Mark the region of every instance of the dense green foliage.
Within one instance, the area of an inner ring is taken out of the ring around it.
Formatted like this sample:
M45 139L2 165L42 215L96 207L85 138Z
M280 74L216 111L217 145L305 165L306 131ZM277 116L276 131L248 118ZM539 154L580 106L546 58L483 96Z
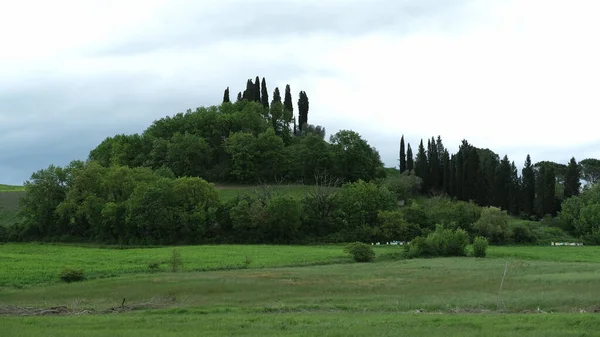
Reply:
M61 272L59 276L62 281L69 283L74 282L81 281L85 279L85 274L83 269L68 268L64 268Z
M344 249L346 253L350 254L355 262L370 262L374 260L376 255L374 250L371 246L361 242L355 242L347 245Z
M563 203L562 210L560 214L560 218L563 222L563 227L568 231L575 233L575 235L583 237L588 243L596 244L600 244L600 185L597 184L592 187L583 191L581 195L570 198Z
M486 257L487 251L489 244L488 240L484 237L479 236L473 239L473 256L481 258Z
M437 225L435 230L426 236L421 236L416 238L411 241L408 247L408 253L409 257L428 257L451 256L466 256L466 250L469 243L469 234L464 230L459 228L455 230L451 229L447 229L440 225Z

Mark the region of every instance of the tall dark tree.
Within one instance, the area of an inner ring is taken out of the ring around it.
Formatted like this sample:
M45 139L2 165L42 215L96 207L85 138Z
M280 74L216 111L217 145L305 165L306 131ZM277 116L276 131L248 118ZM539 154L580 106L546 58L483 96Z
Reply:
M518 175L518 171L513 160L511 163L511 188L509 192L510 196L510 200L509 213L516 216L519 215L520 209L521 186L521 181Z
M452 172L451 169L450 165L451 165L449 152L448 152L445 148L442 155L442 188L443 192L447 195L450 195L451 177Z
M267 90L266 81L264 77L262 78L261 87L261 101L263 106L267 109L269 108L269 95Z
M480 161L479 168L479 172L477 176L477 196L478 194L477 202L482 205L495 205L497 199L495 195L496 191L495 187L497 170L500 160L499 156L494 152L488 149L477 149ZM505 178L509 176L508 174L510 163L507 157L505 171L506 175Z
M261 102L261 84L259 76L256 76L253 88L253 98L252 100L256 102Z
M253 101L255 97L254 90L254 84L251 79L248 79L246 85L246 89L243 94L243 99L249 101Z
M223 101L223 103L227 103L231 102L230 99L230 94L229 87L227 87L224 92Z
M439 184L438 188L443 190L444 184L444 153L446 152L446 148L444 146L440 135L439 137L439 134L436 140L436 145L438 160L438 170L439 174L438 179Z
M430 141L428 139L427 159L429 175L429 182L428 182L430 189L435 191L439 191L441 186L440 181L440 162L436 142L433 136Z
M414 169L414 159L413 154L410 143L407 144L406 161L406 170L410 172L412 172Z
M406 156L405 149L404 136L402 135L400 142L399 161L399 168L401 173L405 171L406 171Z
M415 162L415 174L423 179L422 191L425 193L429 191L430 185L430 178L428 161L427 154L424 146L422 138L421 140Z
M521 208L524 213L528 215L534 215L535 213L534 205L535 197L535 188L536 184L535 177L535 172L532 163L530 155L528 154L525 161L524 166L522 170L522 179Z
M277 102L282 103L282 101L279 88L277 87L276 87L273 94L273 102Z
M456 176L456 157L453 153L450 157L449 166L449 171L448 184L447 182L448 188L448 192L449 196L453 197L453 198L457 196Z
M242 92L238 92L237 98L237 102L243 101L241 100L243 99Z
M298 122L299 130L302 131L305 129L306 125L308 122L308 117L309 103L308 98L305 92L304 91L300 91L299 95L298 104Z
M511 203L511 196L510 194L512 186L512 175L511 164L507 156L505 155L496 169L496 173L494 191L494 200L494 205L499 207L507 211L509 210Z
M564 184L564 197L565 199L570 197L579 195L581 185L580 180L581 175L580 168L576 161L574 157L572 157L568 165L565 173Z
M543 164L539 166L536 179L536 188L535 209L538 217L542 217L548 214L552 215L556 215L556 177L554 167L553 165Z
M458 197L460 200L467 201L471 200L479 202L480 196L478 192L480 187L479 188L480 179L479 175L481 171L480 168L480 160L477 148L471 145L465 140L463 140L461 145L457 154L458 157L457 162L457 186L460 191Z
M292 101L291 92L289 84L287 84L285 90L284 103L283 101L284 106L284 110L293 112L293 105Z

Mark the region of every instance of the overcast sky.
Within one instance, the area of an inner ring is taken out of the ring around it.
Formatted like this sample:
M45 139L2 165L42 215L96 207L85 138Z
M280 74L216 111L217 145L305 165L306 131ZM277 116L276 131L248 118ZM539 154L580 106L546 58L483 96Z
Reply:
M547 160L565 162L570 158L600 157L600 135L596 116L600 110L600 49L597 44L600 22L597 18L600 2L593 0L328 0L267 1L227 0L100 0L0 1L0 183L20 184L34 172L51 164L64 165L74 159L86 159L89 151L109 135L142 132L153 120L200 106L220 104L224 87L231 86L232 96L244 88L247 78L266 77L270 93L277 86L291 85L295 103L300 90L306 91L310 101L309 123L324 125L329 135L340 129L354 129L378 149L387 167L397 165L399 137L403 134L416 152L419 139L441 135L446 146L455 152L462 139L509 157L520 167L528 152L534 161Z

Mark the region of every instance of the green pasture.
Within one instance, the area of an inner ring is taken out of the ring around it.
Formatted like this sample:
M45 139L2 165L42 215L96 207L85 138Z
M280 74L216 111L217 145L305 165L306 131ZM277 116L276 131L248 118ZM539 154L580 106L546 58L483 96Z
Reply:
M589 335L600 327L600 323L593 313L600 310L600 247L520 247L490 247L488 258L465 257L426 259L399 259L400 246L376 246L377 260L372 263L352 263L340 246L249 246L237 245L177 247L184 262L183 272L171 272L165 263L158 272L149 272L148 263L154 261L168 261L174 247L120 249L65 245L33 244L5 244L0 247L0 324L9 336L104 336L141 336L198 335L225 335L234 334L280 336L341 335L389 335L401 330L408 335L421 334L431 336L576 336ZM15 317L14 308L49 308L59 306L68 307L68 314L49 317ZM57 274L66 266L84 269L89 279L81 282L61 283ZM106 310L121 307L137 309L117 314L105 314Z

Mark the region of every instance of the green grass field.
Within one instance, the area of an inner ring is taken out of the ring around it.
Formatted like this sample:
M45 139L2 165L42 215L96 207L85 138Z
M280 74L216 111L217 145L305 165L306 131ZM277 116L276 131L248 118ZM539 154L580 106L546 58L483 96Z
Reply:
M12 185L0 184L0 192L9 192L20 191L24 191L26 187L22 186Z
M68 245L8 244L0 247L0 277L4 285L0 290L0 314L14 314L0 318L0 326L11 336L135 336L204 335L226 335L230 334L307 336L314 335L388 335L403 331L409 335L421 334L430 336L575 336L590 335L600 327L600 323L592 313L600 308L600 247L490 247L488 259L454 258L395 260L389 257L403 248L394 246L376 246L377 262L364 264L352 263L339 246L196 246L178 247L183 259L185 272L169 272L166 265L157 273L148 272L147 262L168 260L173 248L113 249ZM15 308L48 308L65 305L69 314L49 317L14 317ZM68 284L58 282L58 274L64 266L84 268L90 280ZM125 298L124 314L101 314L109 308L119 308ZM498 291L506 269L501 295ZM246 257L251 261L246 270Z

